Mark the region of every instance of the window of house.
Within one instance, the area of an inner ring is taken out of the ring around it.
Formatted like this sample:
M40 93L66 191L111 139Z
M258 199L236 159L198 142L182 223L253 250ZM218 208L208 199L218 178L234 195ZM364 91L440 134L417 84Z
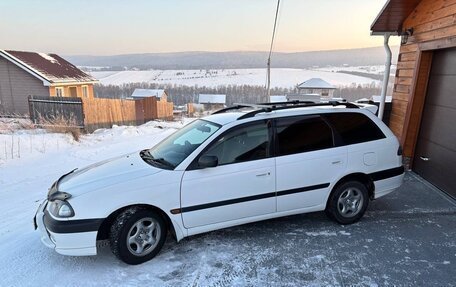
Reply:
M378 126L371 121L366 115L358 113L330 113L323 116L330 122L330 124L334 127L336 132L341 136L341 139L345 145L355 144L385 138L385 136Z
M213 144L204 154L218 157L218 165L220 165L243 162L261 159L268 157L270 148L269 135L268 127L266 122L262 122L238 128L231 131L229 131Z
M322 119L320 116L301 116L299 117L293 117L278 119L276 125L277 129L278 151L279 156L294 154L313 151L334 147L332 130Z
M56 97L63 97L64 95L64 91L63 87L56 87L55 89L55 93Z
M84 97L88 97L88 86L82 86L82 96Z

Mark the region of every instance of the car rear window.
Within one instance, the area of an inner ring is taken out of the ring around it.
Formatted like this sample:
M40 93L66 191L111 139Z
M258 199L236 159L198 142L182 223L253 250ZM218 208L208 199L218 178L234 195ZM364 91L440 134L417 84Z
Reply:
M331 128L324 122L320 116L301 116L299 117L279 118L276 123L277 133L277 139L278 147L277 151L279 156L294 154L319 150L334 147L332 132Z
M378 126L370 119L366 115L359 113L331 113L323 115L330 123L341 138L343 144L346 145L361 143L385 138L385 136Z

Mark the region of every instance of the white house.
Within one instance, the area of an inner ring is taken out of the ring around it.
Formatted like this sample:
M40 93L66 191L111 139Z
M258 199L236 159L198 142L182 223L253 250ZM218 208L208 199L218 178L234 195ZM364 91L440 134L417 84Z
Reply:
M303 82L298 85L297 86L298 94L307 95L319 95L323 100L327 99L331 99L333 96L334 90L336 90L336 87L327 82L320 78L312 78L308 80Z

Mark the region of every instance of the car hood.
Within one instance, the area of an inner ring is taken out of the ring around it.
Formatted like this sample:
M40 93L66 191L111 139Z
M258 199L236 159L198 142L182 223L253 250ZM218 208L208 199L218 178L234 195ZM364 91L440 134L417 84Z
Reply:
M150 165L143 161L138 151L136 152L103 161L93 164L81 169L77 169L61 178L58 183L58 190L60 191L69 193L73 197L79 196L88 192L115 185L119 183L133 180L138 178L153 175L163 170Z

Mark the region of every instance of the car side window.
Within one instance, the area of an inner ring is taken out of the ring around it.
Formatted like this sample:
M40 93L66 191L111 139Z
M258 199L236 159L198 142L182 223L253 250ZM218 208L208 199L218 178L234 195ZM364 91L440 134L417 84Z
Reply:
M328 113L323 116L330 122L330 124L334 127L335 131L339 134L344 145L354 144L376 140L385 138L385 136L378 126L369 119L366 115L359 113Z
M228 132L211 145L204 155L217 156L218 160L218 165L222 165L249 161L267 158L270 150L269 131L268 126L266 122L262 122L234 129Z
M316 115L314 116L303 116L284 118L278 118L276 124L278 149L277 150L279 156L294 154L313 151L334 147L334 143L333 139L332 130L320 116Z

